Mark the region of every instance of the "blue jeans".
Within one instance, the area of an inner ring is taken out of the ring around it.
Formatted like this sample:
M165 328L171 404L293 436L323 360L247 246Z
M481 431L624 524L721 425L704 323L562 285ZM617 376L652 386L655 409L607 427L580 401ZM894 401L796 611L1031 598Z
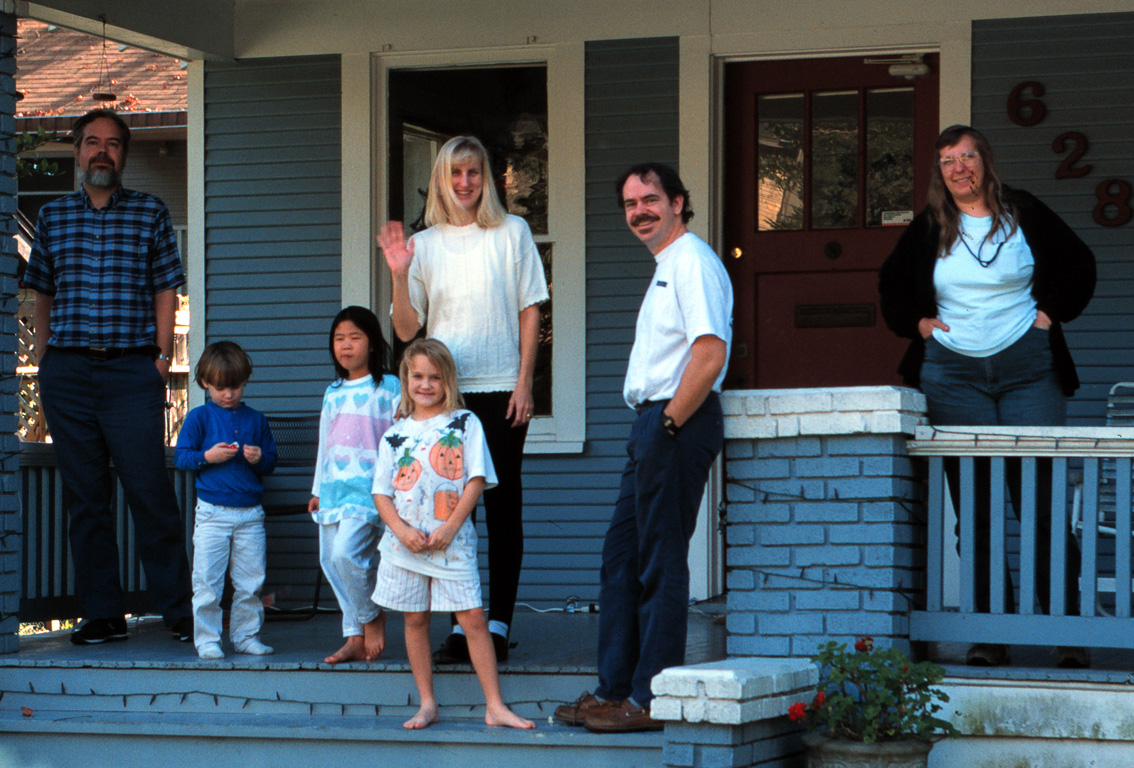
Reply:
M1066 402L1055 370L1047 331L1033 327L1009 347L989 357L977 358L956 353L931 337L927 339L920 386L928 401L930 423L935 426L954 425L983 426L1063 426L1066 419Z
M650 680L663 669L684 664L689 592L688 549L710 467L723 446L723 418L719 398L714 392L673 438L661 425L665 401L643 407L633 425L627 448L629 458L622 476L620 493L604 544L601 577L598 657L599 685L595 694L604 700L621 700L632 697L639 706L647 707L652 699Z
M927 340L925 358L921 372L921 388L927 398L930 423L935 426L1063 426L1066 420L1066 402L1055 370L1047 331L1033 327L1006 349L989 357L979 358L958 354L931 338ZM976 564L975 585L976 611L989 611L989 545L991 468L988 458L974 461L975 483ZM1021 564L1021 568L1040 566L1035 590L1042 609L1049 608L1049 579L1044 578L1050 561L1052 460L1040 458L1037 462L1037 522L1036 563ZM1068 546L1065 591L1067 614L1077 613L1080 554L1076 541ZM1008 460L1005 467L1008 491L1018 518L1021 493L1021 465L1019 459ZM950 459L945 465L955 509L959 511L959 462ZM1010 580L1005 577L1005 611L1014 611L1014 597Z
M75 570L76 591L89 619L122 617L125 610L119 572L119 556L112 503L111 459L116 469L132 514L139 553L145 571L148 593L168 626L191 615L192 590L181 515L165 462L164 443L165 383L148 355L130 355L109 361L92 361L83 354L62 348L50 348L40 361L39 378L43 405L63 482L63 502L69 516L71 552Z

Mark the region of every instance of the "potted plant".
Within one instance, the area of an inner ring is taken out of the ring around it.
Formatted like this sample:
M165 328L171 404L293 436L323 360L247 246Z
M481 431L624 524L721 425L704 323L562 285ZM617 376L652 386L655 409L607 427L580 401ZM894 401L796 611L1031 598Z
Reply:
M936 686L944 679L945 669L929 662L914 663L898 648L876 649L872 638L868 636L855 641L853 653L844 645L831 640L811 659L822 667L816 695L810 705L800 702L792 705L788 713L790 720L806 725L815 732L803 737L811 768L885 766L889 768L925 768L933 742L956 732L952 724L935 716L949 697Z

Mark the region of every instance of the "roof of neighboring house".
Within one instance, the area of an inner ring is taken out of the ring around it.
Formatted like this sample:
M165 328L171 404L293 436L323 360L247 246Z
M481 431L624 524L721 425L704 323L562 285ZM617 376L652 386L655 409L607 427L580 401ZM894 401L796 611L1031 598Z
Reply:
M186 125L188 73L179 60L144 50L123 46L108 39L105 44L106 69L101 86L117 95L117 102L100 102L93 99L103 71L103 39L76 31L22 18L18 22L16 87L25 97L17 103L16 118L36 118L48 130L69 130L73 117L98 107L114 108L132 127Z

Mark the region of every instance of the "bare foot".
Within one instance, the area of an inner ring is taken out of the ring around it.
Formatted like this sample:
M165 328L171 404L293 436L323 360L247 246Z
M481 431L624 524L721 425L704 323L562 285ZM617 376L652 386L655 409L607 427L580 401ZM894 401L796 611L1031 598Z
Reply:
M348 636L343 646L333 654L325 658L324 662L330 664L334 664L352 661L357 661L366 660L364 640L363 636Z
M536 725L532 721L521 717L517 715L504 705L497 707L489 706L486 712L485 721L487 725L491 726L510 727L520 729L534 729Z
M412 730L423 729L440 721L437 704L435 703L430 705L423 704L417 713L409 720L403 724L403 728Z
M373 660L378 658L384 650L386 642L385 626L386 622L386 614L384 610L378 617L363 626L364 634L364 656L366 660Z

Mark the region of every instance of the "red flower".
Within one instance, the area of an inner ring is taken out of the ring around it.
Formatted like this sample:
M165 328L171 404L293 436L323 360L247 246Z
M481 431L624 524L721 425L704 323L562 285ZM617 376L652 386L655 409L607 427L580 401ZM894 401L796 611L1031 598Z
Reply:
M790 706L788 713L789 719L796 722L806 718L806 705L800 701Z
M825 702L826 698L824 693L821 691L817 693L817 694L811 705L812 709L817 710L821 708Z
M870 636L865 636L855 642L855 650L859 652L868 652L872 650L873 646L873 638Z

